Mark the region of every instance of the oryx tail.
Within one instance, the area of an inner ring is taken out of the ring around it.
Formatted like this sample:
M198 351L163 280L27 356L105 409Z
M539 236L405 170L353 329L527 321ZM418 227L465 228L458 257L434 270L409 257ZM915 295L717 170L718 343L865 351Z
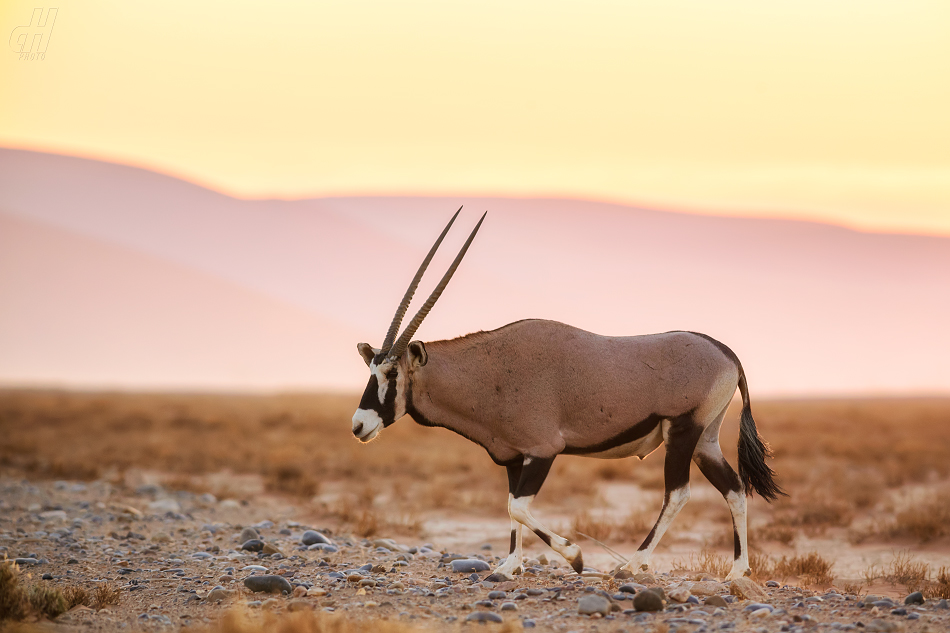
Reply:
M745 491L749 493L753 490L767 500L771 501L780 496L788 496L774 481L774 471L766 464L765 459L772 456L770 448L759 435L752 415L746 378L741 365L737 362L739 373L738 386L742 399L743 405L741 413L738 443L738 465L739 475L744 487Z

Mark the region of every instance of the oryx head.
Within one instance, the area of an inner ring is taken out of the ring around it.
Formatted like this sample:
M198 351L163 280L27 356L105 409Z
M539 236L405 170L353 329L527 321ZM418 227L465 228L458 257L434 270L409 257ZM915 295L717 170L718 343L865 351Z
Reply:
M397 310L381 347L376 349L365 343L358 343L358 350L372 373L357 410L352 418L352 433L362 442L367 442L375 438L383 427L389 426L406 413L406 391L408 378L416 368L423 366L427 363L426 349L422 341L409 341L448 283L473 240L487 213L481 218L450 267L429 297L397 339L396 335L414 293L428 265L442 241L461 211L461 206L434 244L419 268Z

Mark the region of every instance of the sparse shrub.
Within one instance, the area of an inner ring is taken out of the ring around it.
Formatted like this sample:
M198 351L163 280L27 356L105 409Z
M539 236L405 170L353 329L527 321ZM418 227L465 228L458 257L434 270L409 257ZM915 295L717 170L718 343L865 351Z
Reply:
M833 562L828 561L816 552L812 552L804 555L782 556L779 560L753 551L750 555L750 565L753 579L761 582L769 579L797 577L803 585L830 585L834 579L831 573Z
M925 590L925 594L928 598L935 599L950 599L950 568L946 567L942 567L939 571L935 582L929 583Z
M16 566L11 562L1 562L0 567L0 620L18 620L23 618L26 612L24 595L19 583L19 575Z
M864 584L859 582L848 582L843 585L842 590L845 594L860 595L864 588Z
M698 570L712 575L721 579L725 577L730 571L733 563L726 557L706 548L700 552Z
M36 585L26 588L21 587L18 568L11 562L1 562L0 567L0 620L20 620L31 614L47 617L51 619L55 618L68 609L68 603L62 592L57 588L44 585Z
M111 582L106 582L98 585L93 592L92 599L92 607L98 611L108 606L118 604L121 597L121 590Z
M919 590L923 588L929 575L929 564L914 560L913 556L905 551L896 553L891 563L885 579L896 584L904 585L911 592Z
M89 599L89 595L85 588L76 585L72 585L67 587L62 591L67 604L67 610L79 605L86 605Z
M67 602L62 592L57 588L44 585L33 585L28 591L26 596L30 609L38 614L54 619L67 610Z

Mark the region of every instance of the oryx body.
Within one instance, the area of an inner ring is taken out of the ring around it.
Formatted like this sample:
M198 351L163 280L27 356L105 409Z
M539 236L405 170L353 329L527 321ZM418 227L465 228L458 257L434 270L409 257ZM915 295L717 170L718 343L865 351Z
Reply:
M635 571L648 566L653 549L689 496L689 468L692 460L726 499L734 519L735 559L730 579L749 571L746 537L746 494L754 490L770 500L780 493L764 460L768 451L759 438L751 414L745 374L733 351L705 335L683 332L624 337L602 336L552 321L526 319L489 332L480 332L456 339L425 343L409 340L450 277L474 236L474 231L442 282L396 344L392 342L405 309L402 305L381 350L360 343L359 350L373 373L353 420L353 433L364 442L375 438L381 429L408 413L419 424L448 428L482 446L496 463L507 467L509 482L509 511L512 523L510 556L494 573L507 578L519 570L522 558L521 528L526 525L581 572L583 565L579 547L542 526L529 510L557 454L571 454L602 458L644 457L666 441L664 504L656 524L626 568ZM738 386L743 400L739 445L739 476L726 461L719 446L719 430L727 408ZM425 267L440 242L439 238L407 292L406 305Z

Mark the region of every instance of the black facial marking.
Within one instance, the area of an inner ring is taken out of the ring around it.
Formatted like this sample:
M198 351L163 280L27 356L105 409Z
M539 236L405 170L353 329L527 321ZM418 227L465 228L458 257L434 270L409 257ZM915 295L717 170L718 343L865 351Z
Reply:
M534 532L546 545L551 546L551 539L549 535L545 532L541 530L538 529L534 530Z
M654 430L666 417L658 414L652 414L613 437L594 445L581 447L573 446L567 446L562 452L563 454L582 455L602 452L633 442L646 436Z
M510 538L510 545L509 554L514 553L516 548L517 534L516 530L512 528Z
M379 401L378 391L379 385L377 377L375 373L371 375L359 405L360 409L375 411L383 421L383 426L387 427L395 422L395 411L396 383L395 374L389 379L385 398L382 404Z
M378 395L378 382L376 374L372 373L360 402L359 409L372 410L379 412L380 406Z

